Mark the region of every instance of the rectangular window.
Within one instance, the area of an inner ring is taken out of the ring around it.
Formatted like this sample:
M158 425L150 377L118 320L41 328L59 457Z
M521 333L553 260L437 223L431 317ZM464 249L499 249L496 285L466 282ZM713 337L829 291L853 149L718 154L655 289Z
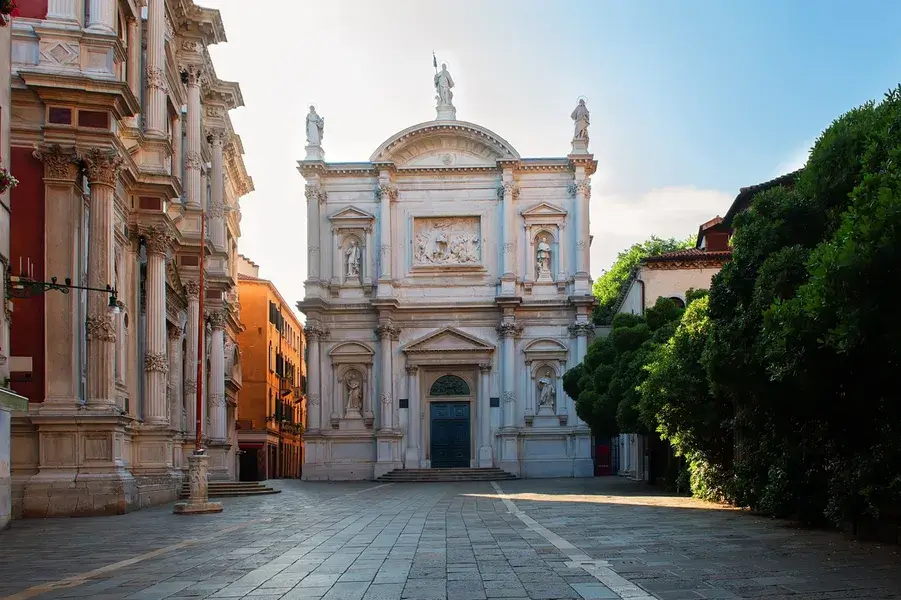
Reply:
M143 197L139 197L139 209L146 210L161 211L163 206L163 202L161 198L155 197L145 197L141 196ZM199 258L198 261L199 264Z
M56 107L49 107L48 121L53 124L72 125L72 108Z
M82 127L109 129L109 112L79 110L78 117L78 124Z

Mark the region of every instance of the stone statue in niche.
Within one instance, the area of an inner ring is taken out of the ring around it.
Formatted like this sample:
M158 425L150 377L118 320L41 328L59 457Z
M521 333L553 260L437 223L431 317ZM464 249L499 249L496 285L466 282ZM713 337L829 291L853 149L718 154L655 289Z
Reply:
M550 265L551 263L551 249L546 236L541 236L537 245L537 249L536 264L538 279L550 279L551 275Z
M479 265L481 255L479 221L478 217L460 217L458 218L417 218L414 222L414 232L415 238L414 265Z
M318 115L314 106L310 106L310 110L306 118L306 132L307 144L310 146L319 146L321 145L324 133L324 119Z
M547 408L552 414L556 412L556 393L554 377L550 370L544 372L538 381L539 393L538 405L540 414Z
M362 383L356 370L350 370L345 377L345 383L347 391L346 416L353 414L358 417L362 408L363 398Z
M361 252L356 240L352 238L344 253L345 254L346 274L346 280L356 279L360 279Z

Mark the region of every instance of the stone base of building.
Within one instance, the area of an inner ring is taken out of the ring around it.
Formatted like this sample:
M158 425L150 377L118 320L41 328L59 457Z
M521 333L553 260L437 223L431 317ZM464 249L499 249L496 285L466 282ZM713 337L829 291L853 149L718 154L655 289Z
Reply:
M368 431L364 438L358 433L352 432L337 431L325 433L308 432L304 437L304 460L302 479L309 481L358 481L375 479L376 447L373 434Z
M586 427L562 427L558 426L538 427L521 428L520 435L521 460L522 472L518 474L524 478L585 477L591 477L594 473L594 465L591 456L591 439L590 430Z
M210 440L206 446L206 451L209 457L209 481L229 481L234 479L230 468L229 459L231 444L227 442L215 441Z
M95 516L124 514L141 508L141 498L136 481L126 470L111 473L95 473L57 472L32 476L25 485L22 512L24 518L39 518L73 516Z

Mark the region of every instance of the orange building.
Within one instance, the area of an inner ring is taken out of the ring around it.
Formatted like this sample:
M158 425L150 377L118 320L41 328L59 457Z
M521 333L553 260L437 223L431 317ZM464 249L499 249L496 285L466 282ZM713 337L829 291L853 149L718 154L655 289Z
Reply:
M238 287L242 323L245 329L239 336L243 386L239 401L239 419L236 424L240 455L240 480L255 481L271 478L297 478L301 476L302 454L301 436L303 431L306 369L304 359L304 338L302 325L271 281L259 277L258 266L243 256L238 257Z

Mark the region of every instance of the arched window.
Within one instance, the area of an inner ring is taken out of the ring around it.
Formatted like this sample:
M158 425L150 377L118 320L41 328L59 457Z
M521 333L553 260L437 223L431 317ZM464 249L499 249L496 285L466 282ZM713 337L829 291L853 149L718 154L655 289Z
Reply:
M685 309L685 303L681 298L677 297L672 297L668 298L675 303L677 307Z
M455 396L470 395L470 390L468 384L460 377L453 375L444 375L437 379L431 386L429 394L432 396Z

